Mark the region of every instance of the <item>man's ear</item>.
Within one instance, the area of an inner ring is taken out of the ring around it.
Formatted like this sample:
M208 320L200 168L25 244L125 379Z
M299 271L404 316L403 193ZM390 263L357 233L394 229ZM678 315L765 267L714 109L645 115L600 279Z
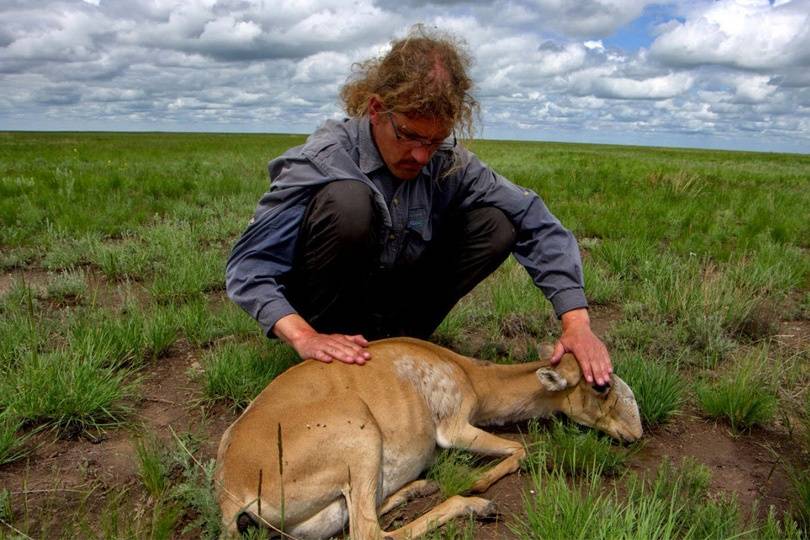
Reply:
M382 112L384 108L383 102L381 100L376 94L369 95L368 108L368 114L372 124L376 125L379 123Z

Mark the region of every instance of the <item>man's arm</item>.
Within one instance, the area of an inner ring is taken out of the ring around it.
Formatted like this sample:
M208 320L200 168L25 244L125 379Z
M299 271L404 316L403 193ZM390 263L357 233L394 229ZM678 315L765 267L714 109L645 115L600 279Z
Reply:
M515 225L518 236L514 254L553 305L555 312L562 322L563 332L555 347L552 363L557 363L565 352L572 352L577 359L588 382L602 384L609 382L612 366L606 347L591 330L579 251L575 238L551 213L537 194L525 188L516 185L494 172L470 152L465 157L462 180L464 195L461 201L462 208L489 205L500 208Z
M348 363L364 364L371 356L364 348L369 343L361 336L319 334L300 316L286 298L282 277L293 270L295 247L300 226L307 203L309 190L296 189L321 173L304 159L286 159L281 157L271 163L271 174L276 189L264 195L261 203L265 208L249 226L234 247L226 267L226 288L228 296L258 322L266 335L274 334L292 346L302 359L312 358L327 362L335 359Z

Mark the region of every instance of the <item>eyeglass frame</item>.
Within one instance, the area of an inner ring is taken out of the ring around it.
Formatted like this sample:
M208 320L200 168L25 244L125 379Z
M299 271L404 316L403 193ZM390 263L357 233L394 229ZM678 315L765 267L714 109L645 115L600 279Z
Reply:
M405 146L411 148L426 148L435 150L450 137L447 137L438 142L433 140L416 136L410 136L402 135L397 124L394 120L392 111L387 111L387 114L397 140L398 141ZM453 137L452 147L455 148L457 144L457 139L454 130Z

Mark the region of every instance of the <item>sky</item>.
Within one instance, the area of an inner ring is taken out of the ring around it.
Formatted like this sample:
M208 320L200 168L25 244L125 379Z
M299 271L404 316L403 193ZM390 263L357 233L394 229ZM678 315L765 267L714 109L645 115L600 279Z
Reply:
M810 153L810 0L686 0L661 4L639 0L497 0L489 2L406 0L91 0L0 0L0 130L80 130L258 132L309 133L326 119L343 117L337 96L354 63L386 52L392 39L404 36L414 23L424 23L464 38L474 59L472 74L482 113L478 136L487 138L628 144Z

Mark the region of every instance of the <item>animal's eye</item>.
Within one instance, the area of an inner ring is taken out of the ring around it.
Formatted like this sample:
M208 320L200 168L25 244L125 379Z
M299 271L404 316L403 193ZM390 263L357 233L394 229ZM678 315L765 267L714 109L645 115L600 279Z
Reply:
M602 385L596 384L595 383L592 387L598 394L602 395L607 393L610 389L610 383L607 383Z

